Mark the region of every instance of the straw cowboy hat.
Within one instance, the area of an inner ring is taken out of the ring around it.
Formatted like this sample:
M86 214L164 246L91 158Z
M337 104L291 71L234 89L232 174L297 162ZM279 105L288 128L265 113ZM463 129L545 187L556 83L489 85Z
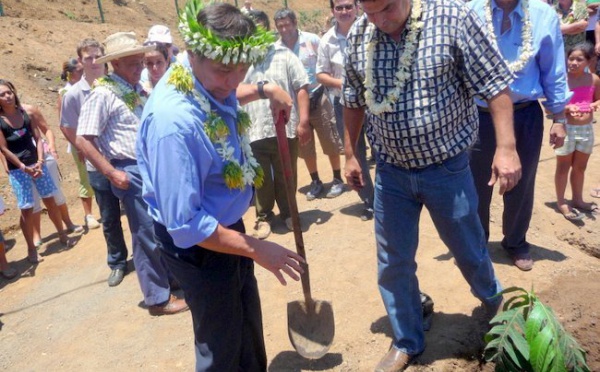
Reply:
M144 46L138 43L134 32L118 32L107 37L104 42L106 54L102 57L97 59L95 63L100 64L121 58L133 55L142 54L155 49L155 45Z

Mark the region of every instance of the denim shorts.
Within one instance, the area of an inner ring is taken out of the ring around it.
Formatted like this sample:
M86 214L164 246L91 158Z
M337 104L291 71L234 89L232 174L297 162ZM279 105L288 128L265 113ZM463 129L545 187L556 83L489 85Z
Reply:
M574 125L566 124L566 130L567 134L562 147L555 149L555 154L558 156L564 156L569 155L575 151L578 151L585 154L591 154L594 146L594 132L592 124Z
M17 200L18 209L26 209L33 208L34 203L33 188L34 184L39 194L42 198L46 198L52 196L56 189L53 181L45 164L42 164L42 176L36 179L33 178L22 170L18 169L9 171L9 180Z

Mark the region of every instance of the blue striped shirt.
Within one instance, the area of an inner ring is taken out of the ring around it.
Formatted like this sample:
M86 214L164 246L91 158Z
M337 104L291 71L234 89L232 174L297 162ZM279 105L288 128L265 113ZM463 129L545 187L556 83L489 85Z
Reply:
M517 72L514 80L510 86L513 103L536 100L546 97L546 101L542 103L551 113L561 113L572 96L569 91L566 79L565 57L563 39L560 28L560 21L555 11L547 4L537 0L529 0L529 14L532 27L533 49L533 56L521 71ZM515 8L509 15L511 22L511 28L500 34L503 10L492 0L492 19L499 49L506 60L510 62L517 60L521 54L522 48L522 31L524 15L520 0ZM490 0L474 0L468 4L479 16L485 23L485 14L484 5L488 4ZM479 105L485 106L485 102L477 101Z

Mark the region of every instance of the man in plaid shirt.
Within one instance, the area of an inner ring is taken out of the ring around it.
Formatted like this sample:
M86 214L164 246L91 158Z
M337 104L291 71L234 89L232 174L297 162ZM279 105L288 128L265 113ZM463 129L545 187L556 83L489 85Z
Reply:
M477 212L477 195L470 169L467 151L477 137L478 117L473 97L478 96L489 102L498 139L491 183L499 182L501 193L510 190L520 179L520 164L515 148L512 117L512 104L506 90L513 77L498 51L490 42L476 14L467 9L462 0L363 0L361 4L365 14L356 21L349 34L342 99L346 134L345 151L346 155L345 176L351 187L358 190L363 184L363 175L355 155L356 143L367 111L367 135L377 154L377 162L374 210L376 239L378 252L378 284L394 333L393 346L377 366L376 371L403 371L410 361L424 350L421 304L415 258L418 241L418 222L423 205L427 208L440 236L455 257L456 263L476 296L491 315L495 313L501 302L501 297L490 298L502 290L487 252L485 237Z

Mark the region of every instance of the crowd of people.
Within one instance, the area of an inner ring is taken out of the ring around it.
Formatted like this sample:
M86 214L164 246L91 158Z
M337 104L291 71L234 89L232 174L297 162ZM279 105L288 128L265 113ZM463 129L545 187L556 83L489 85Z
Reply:
M246 1L241 9L225 4L188 0L179 28L187 50L177 55L168 26L151 26L144 44L131 32L116 32L102 42L84 38L76 48L77 57L64 62L62 77L66 84L59 97L60 130L68 141L78 171L85 228L102 228L107 248L108 286L118 286L127 272L128 251L121 225L121 209L125 212L132 236L133 260L144 301L151 315L168 315L190 310L195 334L196 371L263 371L267 368L258 288L254 272L254 262L273 273L283 285L288 277L297 281L306 264L301 256L268 240L278 207L279 219L293 232L275 127L284 125L292 162L292 180L297 190L297 159L303 158L311 179L306 196L308 201L321 197L336 198L348 187L356 191L363 205L361 220L375 222L379 288L393 331L393 344L376 367L376 371L403 371L425 348L424 294L419 288L415 263L421 210L426 207L439 234L490 319L500 309L502 289L486 248L490 235L490 206L494 185L503 198L502 245L518 269L529 272L534 265L526 235L532 218L536 173L543 140L545 114L552 120L548 140L558 156L555 177L557 209L570 222L599 212L597 204L583 200L584 173L594 144L593 114L600 105L600 79L595 72L600 47L600 23L596 20L597 4L560 0L546 4L538 0L328 0L334 24L321 36L301 30L295 12L287 7L274 12L274 36L267 14ZM39 109L20 102L14 83L0 79L0 148L21 215L21 227L31 263L39 263L37 248L41 240L39 199L44 202L62 244L73 246L69 233L85 231L71 220L60 186L54 135ZM326 186L318 172L315 133L331 167L332 181ZM0 270L6 279L18 275L8 264L0 238ZM242 218L254 199L256 222L248 234ZM370 176L366 137L376 161L375 179ZM96 199L102 224L93 215L92 198ZM183 178L170 177L175 163ZM564 198L570 180L573 200ZM183 289L184 299L172 294L175 288ZM600 184L589 195L600 198Z

